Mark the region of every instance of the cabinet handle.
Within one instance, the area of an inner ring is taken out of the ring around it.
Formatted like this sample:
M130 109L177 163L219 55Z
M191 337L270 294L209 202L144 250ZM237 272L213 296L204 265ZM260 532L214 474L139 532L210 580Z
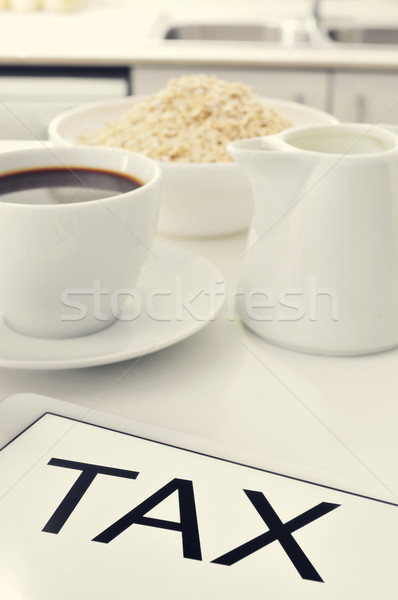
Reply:
M365 122L366 110L366 96L363 94L357 94L356 99L355 120L358 122Z
M306 103L305 102L305 97L303 93L299 92L297 93L295 93L293 98L294 102L302 104Z

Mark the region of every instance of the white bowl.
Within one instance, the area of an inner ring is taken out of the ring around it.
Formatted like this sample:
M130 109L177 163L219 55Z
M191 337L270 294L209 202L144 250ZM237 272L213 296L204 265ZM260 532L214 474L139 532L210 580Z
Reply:
M230 234L245 230L249 226L252 214L252 205L251 190L245 175L235 162L201 163L159 162L162 172L162 189L158 231L170 235L186 237L204 237ZM105 126L109 121L118 119L132 108L134 103L144 100L148 96L130 96L122 99L102 101L83 105L64 112L52 120L49 126L49 140L58 145L76 145L81 134L93 132ZM290 120L293 126L318 125L336 123L337 119L331 115L318 109L292 102L271 98L261 98L262 101Z

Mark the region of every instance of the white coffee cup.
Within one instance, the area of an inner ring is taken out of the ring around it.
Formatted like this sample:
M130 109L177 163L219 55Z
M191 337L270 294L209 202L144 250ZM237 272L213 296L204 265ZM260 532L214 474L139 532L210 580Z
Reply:
M25 204L22 191L22 203L12 202L13 194L0 196L0 310L7 325L25 335L48 338L68 338L94 333L108 326L118 317L114 300L123 298L123 290L132 289L150 252L158 220L160 189L160 169L154 161L142 155L114 148L78 147L48 147L3 153L0 158L0 178L9 173L49 168L84 168L110 172L136 178L143 184L138 188L101 199L95 196L86 201L55 204Z

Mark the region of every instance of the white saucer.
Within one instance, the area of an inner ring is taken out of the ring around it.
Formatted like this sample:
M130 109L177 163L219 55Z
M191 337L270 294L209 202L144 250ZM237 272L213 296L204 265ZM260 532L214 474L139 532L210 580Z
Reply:
M38 339L22 335L10 329L4 322L0 314L0 366L17 369L64 369L79 368L113 363L149 354L174 344L194 334L213 320L224 299L224 279L214 266L200 256L163 241L157 240L154 245L153 254L144 268L135 289L142 303L142 309L134 320L117 321L99 333L71 339ZM138 313L137 304L134 310Z

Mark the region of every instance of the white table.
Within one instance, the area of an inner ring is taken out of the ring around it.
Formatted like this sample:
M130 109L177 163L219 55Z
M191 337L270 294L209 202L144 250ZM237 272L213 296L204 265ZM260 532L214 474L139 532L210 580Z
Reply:
M228 317L228 306L224 305L214 322L195 335L169 348L135 360L94 368L59 371L24 371L0 369L0 400L18 392L34 392L93 409L181 432L216 443L221 454L250 457L252 463L348 490L371 495L398 503L398 434L398 350L365 357L335 358L316 356L289 351L267 343L243 328L239 321ZM176 244L199 253L215 264L225 276L228 290L238 287L240 257L245 247L245 233L223 238L204 240L172 240ZM11 146L9 142L0 144L0 150Z

